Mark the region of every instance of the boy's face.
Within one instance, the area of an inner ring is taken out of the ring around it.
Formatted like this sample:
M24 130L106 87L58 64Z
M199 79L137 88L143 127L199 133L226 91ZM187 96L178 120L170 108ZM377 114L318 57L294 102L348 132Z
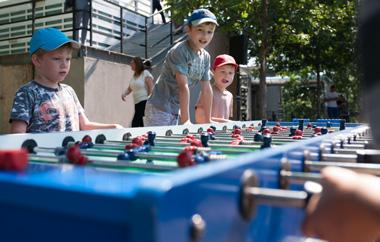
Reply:
M233 82L235 71L235 66L227 64L216 68L214 71L214 76L215 84L219 89L223 90L227 88Z
M212 23L205 23L195 26L189 26L188 34L190 42L192 48L197 51L205 48L211 41L213 37L216 27L216 25Z
M61 47L56 50L39 55L35 53L32 57L33 64L35 65L37 71L37 75L43 82L52 84L60 82L64 80L69 72L70 68L71 61L72 55L72 49L68 47Z

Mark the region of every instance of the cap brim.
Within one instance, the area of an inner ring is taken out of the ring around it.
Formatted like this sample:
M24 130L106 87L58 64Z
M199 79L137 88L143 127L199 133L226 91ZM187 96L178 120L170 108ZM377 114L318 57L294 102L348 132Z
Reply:
M216 20L211 18L200 18L202 19L195 20L191 22L192 27L193 26L196 26L204 23L209 22L213 23L218 26L218 24Z
M41 46L40 46L34 50L30 50L30 53L28 54L32 55L39 49L41 49L48 52L53 51L57 49L66 44L70 43L72 48L75 49L80 49L81 45L80 43L73 40L67 39L69 40L65 40L58 43L57 42L53 43L45 44Z
M60 41L55 43L51 43L41 47L43 49L47 51L53 51L57 49L66 44L70 43L72 48L77 49L79 49L81 45L80 44L80 43L73 40L71 40L67 39L69 40Z
M232 65L236 68L234 69L237 69L239 65L237 63L231 62L226 62L219 64L219 65L214 67L214 69L215 69L222 66L228 65Z

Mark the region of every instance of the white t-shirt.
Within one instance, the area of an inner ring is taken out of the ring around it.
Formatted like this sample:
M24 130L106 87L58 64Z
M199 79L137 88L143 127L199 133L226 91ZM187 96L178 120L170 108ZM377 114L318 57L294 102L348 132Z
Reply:
M134 103L136 104L140 102L148 99L148 93L145 84L145 78L147 77L151 77L153 80L153 77L149 71L148 70L144 70L139 77L136 78L133 76L130 82L130 87L132 90L133 95L134 99Z
M338 107L337 103L337 99L340 94L336 92L326 92L325 98L328 99L334 99L336 100L327 101L327 107Z

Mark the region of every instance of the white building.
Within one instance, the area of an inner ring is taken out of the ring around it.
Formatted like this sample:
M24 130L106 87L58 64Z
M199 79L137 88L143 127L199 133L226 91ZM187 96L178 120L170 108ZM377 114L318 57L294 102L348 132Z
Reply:
M68 36L72 37L73 21L73 13L65 11L64 6L64 0L39 0L35 1L35 10L34 14L35 20L33 21L33 1L17 0L4 0L0 2L0 55L4 55L27 52L28 42L33 30L33 23L35 29L46 27L55 27L60 29L65 32ZM145 28L145 20L151 13L151 0L92 0L92 26L92 36L87 34L85 43L89 44L91 36L92 38L92 46L103 49L106 49L120 43L121 30L120 25L121 19L123 19L123 39L126 39L137 31ZM123 6L122 16L121 11L119 5ZM150 23L152 19L147 18Z

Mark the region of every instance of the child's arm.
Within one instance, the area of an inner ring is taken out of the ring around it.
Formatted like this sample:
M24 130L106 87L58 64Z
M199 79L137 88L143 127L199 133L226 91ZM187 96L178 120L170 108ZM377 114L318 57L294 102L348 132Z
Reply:
M211 116L212 99L213 95L212 88L209 81L201 81L201 97L200 97L202 101L205 117L206 123L212 123Z
M26 133L27 127L27 125L25 121L19 120L12 120L11 127L11 131L9 132L14 133Z
M189 104L190 94L188 86L188 82L187 77L179 72L177 72L176 75L176 80L178 85L179 91L180 114L181 120L181 124L191 124L189 112Z
M197 124L202 124L207 123L205 119L205 115L202 100L202 91L199 96L198 102L197 103L195 107L195 120Z
M107 124L103 123L91 122L84 113L81 113L81 115L79 115L80 129L80 130L84 130L101 129L107 129L118 128L122 128L124 127L119 124Z

